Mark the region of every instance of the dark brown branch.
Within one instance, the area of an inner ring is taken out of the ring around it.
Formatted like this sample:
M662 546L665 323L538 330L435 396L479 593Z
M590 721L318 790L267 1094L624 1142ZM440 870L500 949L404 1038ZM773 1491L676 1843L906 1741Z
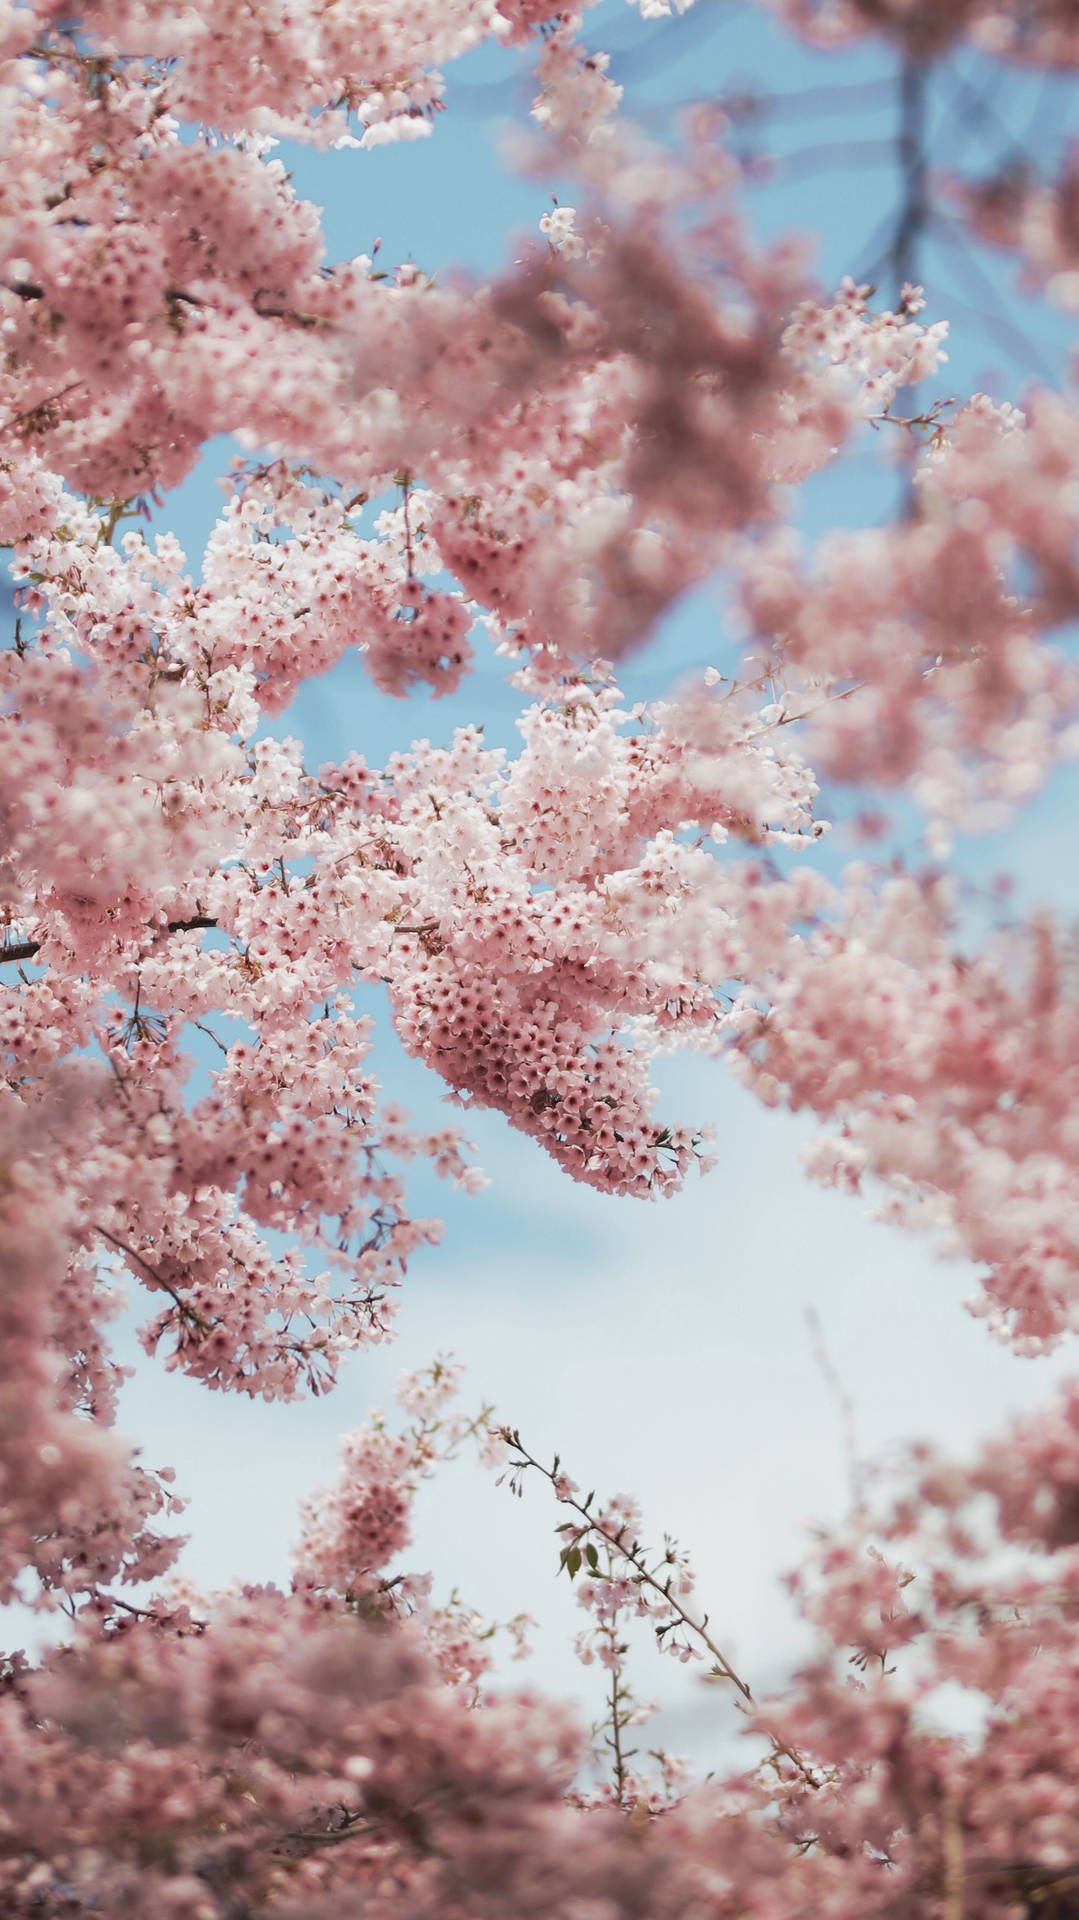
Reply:
M97 1223L91 1223L94 1232L141 1267L159 1287L163 1289L173 1300L182 1317L204 1334L212 1332L212 1325L190 1305L171 1283L135 1249Z
M58 418L57 410L60 402L73 392L81 389L85 383L75 379L57 393L10 417L0 427L0 431L20 432L25 428L31 432L43 432L55 425Z
M917 249L931 215L926 154L926 111L929 68L925 62L909 57L903 62L899 82L900 120L896 145L903 187L902 197L889 255L895 286L895 297L898 306L903 285L917 281Z
M283 1834L273 1850L275 1854L298 1855L321 1848L335 1846L354 1838L364 1838L377 1834L378 1828L362 1815L357 1814L339 1828L327 1831L309 1830L296 1830Z
M0 964L33 959L39 953L43 943L37 939L8 944L0 943ZM167 933L197 930L216 930L219 924L215 917L201 914L197 914L188 918L167 922Z
M215 917L199 914L189 918L167 922L167 929L168 933L205 929L215 930L219 924Z
M321 316L309 314L277 303L264 305L260 301L260 290L256 290L252 298L252 306L255 313L261 317L280 318L290 321L297 326L307 330L325 328L329 326L329 321Z

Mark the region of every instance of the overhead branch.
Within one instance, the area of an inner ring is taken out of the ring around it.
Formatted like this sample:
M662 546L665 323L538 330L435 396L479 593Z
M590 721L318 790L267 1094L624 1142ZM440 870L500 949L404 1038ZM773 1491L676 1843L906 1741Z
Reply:
M926 115L930 66L924 61L908 56L904 61L899 75L899 122L896 145L902 185L902 193L888 258L895 287L895 298L898 306L904 284L916 282L918 277L917 255L919 243L927 229L931 215L926 147Z
M15 962L34 959L40 952L43 942L39 940L28 940L7 944L0 943L0 963ZM200 914L168 922L167 929L168 934L197 930L215 930L219 924L216 917Z

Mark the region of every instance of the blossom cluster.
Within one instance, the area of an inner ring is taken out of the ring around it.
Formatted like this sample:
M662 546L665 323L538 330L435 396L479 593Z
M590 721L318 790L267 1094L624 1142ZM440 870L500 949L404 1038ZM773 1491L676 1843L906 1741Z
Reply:
M524 1912L551 1920L575 1901L603 1898L615 1914L737 1916L763 1887L776 1914L822 1905L839 1915L894 1915L897 1898L917 1912L960 1900L976 1920L1001 1920L1060 1896L1073 1869L1076 1802L1071 1756L1075 1707L1079 1405L1074 1385L964 1463L917 1446L841 1532L825 1535L795 1584L815 1645L789 1692L754 1708L753 1722L770 1736L770 1763L688 1795L666 1755L653 1794L627 1769L624 1800L570 1790L581 1747L565 1716L522 1695L468 1708L432 1665L417 1620L379 1627L306 1584L291 1594L247 1588L204 1607L115 1614L105 1637L85 1620L72 1646L31 1669L15 1658L3 1674L1 1769L9 1837L0 1884L13 1915L74 1908L209 1920L264 1911L330 1916ZM636 1527L631 1501L597 1511L597 1532ZM975 1732L951 1730L947 1702L959 1689ZM555 1493L572 1504L573 1488L554 1468ZM624 1712L619 1726L629 1737L638 1714Z
M996 828L1079 750L1079 684L1060 631L1079 614L1079 404L1073 388L1011 404L902 399L943 366L946 328L908 283L891 311L849 278L832 298L813 288L799 242L754 243L739 215L740 168L718 112L690 115L679 148L636 141L617 126L618 87L570 11L552 21L536 0L190 8L167 0L90 0L76 22L52 0L1 7L0 539L11 548L18 617L0 666L0 1595L70 1615L70 1645L0 1662L0 1898L15 1920L428 1920L776 1920L816 1908L842 1920L1005 1920L1075 1902L1079 1404L1074 1389L964 1465L915 1452L893 1497L825 1540L800 1590L818 1650L783 1698L755 1710L766 1765L694 1796L667 1755L651 1781L631 1768L626 1620L754 1700L721 1652L680 1547L646 1553L630 1497L598 1505L553 1466L563 1565L589 1618L578 1649L609 1681L602 1789L581 1788L582 1741L557 1709L492 1693L490 1629L476 1608L402 1569L419 1484L469 1439L516 1477L539 1464L512 1433L451 1410L459 1372L446 1362L399 1385L402 1424L374 1415L343 1439L339 1480L304 1506L290 1593L248 1589L201 1604L152 1585L175 1563L182 1495L111 1432L123 1372L108 1339L127 1282L150 1302L142 1344L210 1388L280 1399L330 1389L351 1352L388 1337L407 1261L441 1229L410 1211L405 1170L417 1156L465 1191L483 1184L457 1127L418 1128L377 1082L375 1026L357 996L379 986L398 1035L462 1110L494 1108L575 1178L613 1196L663 1197L709 1160L709 1128L656 1114L652 1060L681 1045L723 1052L758 1098L819 1117L809 1168L978 1264L974 1311L1028 1354L1079 1328L1079 961L1074 934L1045 916L988 935L941 868L950 832ZM431 130L450 61L489 40L535 51L538 122L578 201L544 214L537 242L487 286L358 258L328 267L321 222L273 150L282 136L353 151ZM268 730L304 682L354 654L382 693L454 692L489 644L523 696L514 752L469 725L369 766L358 753L311 770L296 739ZM1072 0L775 0L788 25L821 43L882 31L916 64L966 38L1028 62L1077 63ZM789 490L885 434L909 447L908 513L895 524L810 542L795 537ZM1006 180L966 191L965 216L1068 304L1075 275L1074 166L1052 186ZM720 572L729 634L746 649L649 705L627 703L613 673L681 595ZM913 800L934 864L828 863L819 782ZM145 520L219 432L243 447L200 566ZM976 1701L977 1733L963 1741L931 1716L956 1685Z

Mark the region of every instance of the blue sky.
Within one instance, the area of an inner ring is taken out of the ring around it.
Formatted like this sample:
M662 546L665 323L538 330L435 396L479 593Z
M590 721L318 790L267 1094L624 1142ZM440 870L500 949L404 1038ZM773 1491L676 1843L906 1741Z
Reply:
M961 1311L973 1274L866 1218L857 1204L810 1188L797 1165L808 1123L758 1108L713 1061L663 1064L664 1113L717 1123L719 1167L674 1200L653 1207L577 1189L495 1114L472 1115L468 1128L493 1184L473 1200L419 1187L417 1204L446 1218L444 1245L420 1256L403 1293L399 1343L356 1361L332 1399L284 1409L231 1401L141 1364L121 1413L152 1461L173 1461L192 1503L186 1571L205 1584L284 1577L299 1497L335 1474L334 1437L388 1397L396 1374L450 1348L470 1366L466 1398L492 1398L538 1452L560 1450L568 1471L587 1485L639 1493L655 1538L668 1528L691 1550L720 1643L756 1684L779 1677L797 1643L776 1574L799 1557L805 1522L838 1516L848 1492L839 1413L815 1357L805 1310L816 1307L832 1361L856 1402L860 1448L870 1455L920 1431L960 1444L1007 1407L1029 1404L1064 1363L1016 1363ZM786 97L760 136L793 158L774 183L749 194L750 219L768 236L795 225L816 232L823 283L864 271L895 186L880 144L893 138L892 60L875 45L829 60L797 48L762 9L706 0L680 21L647 27L615 0L590 15L591 43L610 48L629 111L662 138L675 100L768 89ZM532 92L519 59L488 48L448 71L448 106L430 140L362 153L286 153L298 190L323 206L331 260L381 246L389 263L412 257L426 269L490 271L514 256L514 234L534 236L550 188L517 178L503 157L506 124ZM535 1679L594 1708L595 1683L571 1661L567 1639L578 1621L567 1584L556 1582L555 1512L537 1482L518 1503L469 1466L459 1466L423 1497L413 1563L496 1616L527 1608L542 1620ZM490 738L511 742L517 698L490 657L452 700L394 703L377 695L354 660L304 690L275 729L301 738L311 765L358 748L376 763L420 734L439 739L463 721L484 720ZM979 330L966 307L1007 305L1008 270L984 256L976 272L946 238L926 251L930 314L955 321L947 392L983 387L1016 398L1029 377L1002 333ZM963 850L968 872L983 874L1012 857L1023 863L1024 898L1069 903L1068 785L1031 808L1005 844ZM734 1707L643 1647L637 1690L670 1701L665 1737L702 1758L728 1754ZM718 600L702 591L681 607L627 676L634 698L661 692L676 671L708 664L724 646ZM807 525L861 524L885 511L890 484L858 453L809 495ZM196 560L222 498L213 485L231 449L215 442L195 476L160 514ZM384 1087L434 1125L448 1118L435 1077L406 1057L382 1016L378 1057ZM1054 88L1021 80L993 108L1009 137L1058 112ZM962 124L959 86L939 90L938 123L973 158L986 126ZM1057 367L1064 330L1039 317L1038 349ZM857 142L844 167L833 146Z

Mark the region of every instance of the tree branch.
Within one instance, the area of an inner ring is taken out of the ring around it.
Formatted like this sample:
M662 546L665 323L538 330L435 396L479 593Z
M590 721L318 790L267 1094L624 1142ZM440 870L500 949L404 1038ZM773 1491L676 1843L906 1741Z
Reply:
M97 1223L91 1223L94 1232L141 1267L155 1283L171 1297L182 1316L204 1334L213 1331L212 1325L190 1305L168 1280L135 1249Z
M917 247L931 216L925 141L929 67L925 62L909 56L904 60L899 77L900 119L896 145L903 186L902 197L888 258L895 282L895 298L898 306L903 285L917 281Z
M15 943L0 943L0 964L32 959L40 952L43 942L39 940L28 940ZM167 922L168 934L197 930L215 930L220 925L215 917L202 914L197 914L190 917Z
M732 1683L748 1707L757 1708L752 1690L727 1659L707 1630L707 1615L699 1622L681 1603L670 1580L663 1581L649 1570L643 1553L635 1542L626 1543L625 1529L609 1531L589 1510L593 1496L582 1502L559 1488L557 1472L544 1466L523 1444L518 1430L505 1427L498 1430L502 1438L517 1451L519 1459L511 1464L511 1471L518 1476L528 1469L535 1469L553 1487L557 1499L578 1515L581 1523L574 1533L577 1541L590 1532L605 1543L609 1553L619 1556L633 1568L637 1582L653 1590L687 1631L694 1635L708 1651L714 1662L713 1675ZM822 1783L797 1751L770 1733L773 1755L790 1760L809 1787L818 1791Z

